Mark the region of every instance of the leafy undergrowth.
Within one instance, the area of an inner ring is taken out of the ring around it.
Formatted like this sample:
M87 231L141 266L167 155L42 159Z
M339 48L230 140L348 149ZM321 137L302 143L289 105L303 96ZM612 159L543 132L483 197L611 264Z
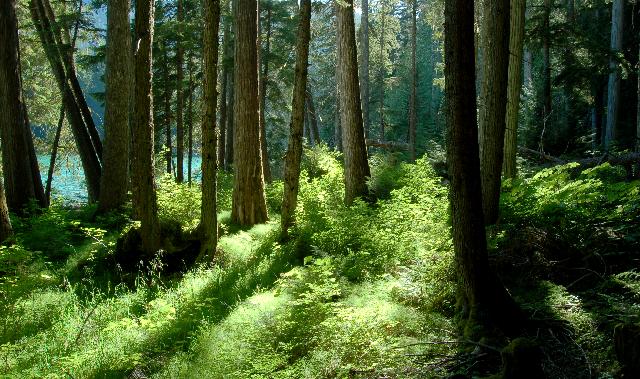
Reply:
M373 204L358 202L348 208L343 205L343 172L335 154L322 147L305 152L296 226L289 241L279 241L278 215L283 186L277 181L266 188L271 221L247 230L229 223L231 177L222 173L219 182L220 225L221 237L215 263L194 268L182 267L164 276L162 258L141 266L134 274L100 269L101 263L113 254L116 239L133 224L126 217L115 215L92 219L92 208L66 209L59 206L16 222L17 243L0 251L0 377L118 378L130 376L168 378L415 378L494 373L500 368L495 365L481 369L475 346L457 339L454 324L455 274L448 222L447 191L425 157L413 165L397 163L393 157L374 156L370 187L379 199ZM612 325L620 321L638 321L640 298L640 275L637 270L638 232L638 184L625 182L615 169L604 166L582 173L571 167L554 168L504 186L502 223L490 231L492 261L513 294L538 323L528 334L543 347L546 373L551 377L607 377L619 374L611 344ZM169 177L159 180L160 218L180 222L186 231L198 226L200 199L198 186L175 185Z

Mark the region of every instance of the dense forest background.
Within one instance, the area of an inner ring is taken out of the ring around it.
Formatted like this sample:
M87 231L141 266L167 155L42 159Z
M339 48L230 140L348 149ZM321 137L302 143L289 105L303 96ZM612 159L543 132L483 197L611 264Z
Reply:
M0 197L0 377L34 377L407 378L421 377L600 378L640 376L640 66L640 3L632 0L37 0L5 0L0 6L0 129L3 177Z

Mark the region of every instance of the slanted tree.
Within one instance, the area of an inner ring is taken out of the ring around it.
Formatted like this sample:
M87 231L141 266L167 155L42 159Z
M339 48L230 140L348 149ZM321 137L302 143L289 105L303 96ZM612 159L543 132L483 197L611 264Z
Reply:
M353 0L336 1L337 25L337 42L339 74L339 92L343 150L345 170L344 174L345 186L345 202L348 206L358 197L368 195L367 178L371 175L367 157L361 107L356 46L354 18Z
M615 139L616 128L618 120L618 116L620 103L620 80L621 72L619 59L618 55L622 49L623 29L624 13L623 15L624 0L613 0L612 4L611 19L611 45L610 43L611 54L609 66L609 70L607 110L606 126L604 142L604 150L608 152Z
M289 139L287 152L285 156L284 183L284 190L282 207L281 226L282 239L287 237L289 227L293 224L299 188L300 167L302 155L302 140L307 82L310 30L311 8L311 0L301 0L296 51L295 76Z
M507 102L504 155L504 175L508 178L516 178L516 165L517 135L522 79L523 54L525 23L525 16L526 0L511 0L510 7L509 58L508 79Z
M485 223L492 224L496 222L498 217L502 167L503 162L505 125L509 60L509 0L484 0L483 7L482 48L483 55L482 73L482 93L483 105L480 109L479 121L480 133L480 161L482 184L482 189Z
M31 16L50 64L60 91L62 95L62 99L82 164L87 186L89 202L96 201L99 197L100 186L102 171L102 146L97 129L92 119L90 110L87 104L76 73L71 40L68 31L63 29L57 21L49 0L30 0L29 5Z
M202 147L202 194L201 217L202 244L200 255L201 259L211 259L216 252L218 227L217 222L216 189L217 155L216 147L217 143L216 125L218 54L218 39L220 15L220 0L204 0L204 34L203 38L204 48L204 63L203 72L204 76L203 91Z
M259 103L258 60L257 29L258 31L257 0L236 0L234 4L235 17L234 30L235 57L234 62L234 94L235 98L234 107L234 170L235 178L232 199L232 207L231 218L235 223L248 226L268 221L263 175L260 142Z
M410 162L415 162L416 156L416 139L417 117L417 66L416 62L417 44L417 0L411 0L411 87L409 105L409 136L410 158Z
M46 207L47 203L41 179L25 102L23 98L22 87L18 33L18 23L16 13L16 0L5 0L0 5L0 70L0 134L2 145L2 159L4 179L6 187L6 201L10 210L21 213L31 200L36 200L40 206Z
M184 61L184 49L182 41L184 37L183 25L184 21L184 7L183 0L177 0L177 12L178 32L176 40L176 153L177 157L176 164L176 181L181 184L184 180L184 121L183 117L184 99L183 83L184 79L183 63Z
M109 0L107 7L107 37L105 79L106 83L106 93L104 122L105 132L104 161L99 203L99 211L104 212L115 210L125 205L128 189L129 149L129 119L130 81L131 77L130 64L131 56L126 53L131 51L131 37L129 19L130 0Z
M154 139L152 81L152 48L154 28L154 0L136 0L135 19L134 84L133 118L132 127L132 177L136 179L132 181L133 203L136 215L141 222L141 228L142 250L148 254L156 252L160 246L160 231L154 170L154 154L153 143Z
M450 179L450 197L452 232L456 265L460 276L458 305L462 314L462 326L468 338L477 339L496 328L508 330L519 318L518 308L490 268L488 258L482 206L478 137L478 129L476 125L476 104L474 38L474 9L473 2L466 0L447 0L445 4L445 88L447 107L447 150Z

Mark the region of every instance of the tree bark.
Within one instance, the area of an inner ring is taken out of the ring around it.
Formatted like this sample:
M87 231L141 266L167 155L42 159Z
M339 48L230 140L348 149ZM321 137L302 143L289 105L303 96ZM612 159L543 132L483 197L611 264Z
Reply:
M100 212L106 212L119 209L125 204L127 198L128 184L129 139L129 120L130 80L131 76L130 67L131 36L130 32L129 15L130 4L128 0L109 0L107 14L107 37L106 70L105 76L106 84L105 119L104 118L105 136L104 163L100 194L99 207Z
M218 56L218 39L220 15L220 0L204 0L204 7L204 63L203 72L204 76L203 91L203 97L202 143L202 194L201 217L202 246L200 254L202 259L211 260L216 252L218 228L217 223L216 190L217 152L216 148L217 142L216 123Z
M381 16L380 39L380 59L381 61L379 71L379 79L378 79L380 87L379 109L380 129L380 140L385 140L385 130L384 107L385 85L384 87L385 71L384 47L385 41L385 18L386 14L385 5L385 0L382 0L381 3L380 18Z
M169 67L168 48L166 40L162 44L164 66L163 73L163 80L165 88L164 95L164 113L165 135L166 149L165 153L166 165L166 173L171 174L173 173L173 164L172 157L173 153L171 119L171 108L170 104L172 95L172 90L170 86L169 75L170 65Z
M509 0L484 0L483 23L482 33L483 67L482 95L484 103L480 110L479 122L480 142L480 160L484 214L486 225L494 224L497 220L499 212L499 202L504 149L505 122L507 103L507 91L509 60Z
M218 153L218 167L224 167L225 165L227 123L227 119L229 76L229 66L228 61L231 55L230 49L232 46L230 42L231 25L228 18L226 18L224 23L223 48L223 58L221 63L222 67L221 77L222 75L220 102L220 126Z
M194 82L193 73L194 69L193 60L193 54L189 53L188 64L189 82L188 87L188 104L187 109L186 122L188 130L188 145L187 180L190 185L192 183L192 179L193 147L193 112Z
M89 201L93 202L97 200L99 195L102 170L101 163L101 143L97 136L97 132L78 82L73 62L72 49L64 46L62 31L56 21L48 1L36 0L30 0L29 4L31 16L46 54L49 61L59 89L61 93L63 102L81 160L86 181Z
M637 75L637 109L636 130L636 136L635 151L640 153L640 43L639 46L638 60ZM639 162L638 173L640 176L640 164Z
M410 156L410 161L415 163L416 157L416 141L417 107L417 67L416 62L417 40L417 0L411 0L412 9L411 10L411 86L409 110L409 134Z
M490 333L495 326L501 327L507 323L513 314L507 305L513 302L490 269L488 259L482 207L478 135L476 124L476 103L474 41L474 13L473 2L465 0L450 0L445 2L445 65L448 137L448 145L447 152L451 179L450 196L452 231L455 256L460 279L460 293L458 305L462 313L462 326L467 337L477 339L485 333Z
M141 228L142 250L148 254L156 252L160 246L160 228L157 213L157 201L155 189L153 135L154 134L153 117L152 77L152 48L154 28L154 0L136 0L135 21L135 33L134 76L135 80L134 87L133 121L132 126L132 175L133 203L137 216L141 222Z
M182 23L184 22L184 11L183 0L177 0L177 9L178 35L176 41L176 114L176 152L177 156L176 167L176 181L181 184L184 180L184 128L183 117L184 97L183 86L184 74L183 69L184 53L184 49L182 45L183 31Z
M341 109L340 104L341 100L340 91L340 83L339 85L340 71L338 62L339 50L339 46L337 46L336 53L335 75L336 91L336 109L334 123L334 146L336 151L341 152L343 151L342 129L341 124Z
M234 73L235 69L229 70L228 76L229 88L227 114L226 140L225 157L225 171L230 171L234 162L234 145L235 133L234 129L235 89Z
M250 226L268 221L261 156L259 114L258 52L257 37L258 24L257 11L257 0L238 0L234 2L235 14L234 34L235 38L234 81L235 90L234 117L235 133L234 138L234 169L235 177L232 201L232 211L231 218L236 224Z
M361 108L356 47L354 17L353 0L340 1L336 1L337 23L338 54L340 97L341 120L345 167L345 203L350 206L356 198L368 195L367 178L371 176L367 157Z
M0 244L7 240L7 239L13 235L13 232L10 220L9 213L6 201L4 189L1 178L0 181ZM0 5L0 10L4 11ZM8 0L7 3L11 3Z
M22 89L17 15L15 11L16 1L2 1L0 5L0 68L0 130L2 141L2 158L4 179L6 188L6 201L9 209L15 212L22 212L31 200L36 200L39 206L44 207L48 206L42 184L26 107L23 96Z
M284 183L284 189L281 218L281 233L283 239L287 237L289 228L295 222L295 212L299 187L300 167L302 155L302 139L307 81L310 32L311 0L301 0L296 51L295 79L292 103L292 112L287 152L285 156Z
M270 160L267 146L266 135L265 109L266 101L266 93L268 84L269 60L271 37L271 10L270 6L267 10L266 22L266 33L265 50L260 63L263 65L262 75L260 75L260 136L262 168L265 182L267 183L271 183L272 177L270 166Z
M312 92L308 87L306 93L306 104L308 112L309 117L310 135L313 140L314 145L317 145L321 143L321 139L320 136L317 116Z
M542 122L545 127L549 119L552 109L551 77L550 48L550 15L553 0L544 0L543 17L543 39L542 43L543 57L542 78L543 82L542 91ZM541 137L540 143L541 151L543 142Z
M607 116L605 137L604 140L604 147L605 151L609 151L616 137L615 133L617 125L619 109L620 85L620 66L618 57L616 55L620 53L622 49L623 28L624 14L623 15L624 0L613 0L612 7L611 34L611 55L609 67L610 71L609 75L608 86Z
M362 0L361 31L361 59L362 57L360 77L361 75L361 91L362 103L363 123L366 137L369 131L370 124L369 103L370 96L369 81L369 57L370 53L369 42L369 0Z
M523 46L524 38L525 14L526 0L511 0L510 9L511 14L510 27L508 84L506 122L504 155L504 175L508 178L515 178L517 174L516 158L518 121L522 83Z

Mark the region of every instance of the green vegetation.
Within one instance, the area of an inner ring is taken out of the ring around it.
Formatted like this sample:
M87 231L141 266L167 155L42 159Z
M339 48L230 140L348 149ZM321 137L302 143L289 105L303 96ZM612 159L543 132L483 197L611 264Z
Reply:
M117 237L133 225L126 217L114 214L92 220L93 208L67 209L60 205L24 218L14 218L15 244L0 251L0 314L0 375L8 377L126 377L134 371L155 377L309 378L320 377L437 377L469 369L464 341L456 342L454 316L455 284L445 188L425 157L415 164L395 163L392 157L375 156L371 185L381 197L373 206L360 202L349 208L342 205L342 169L333 153L320 146L305 155L297 225L289 242L279 243L278 203L283 185L275 181L267 190L272 221L249 228L239 228L229 222L231 177L220 176L221 234L216 262L195 267L164 267L161 257L129 273L106 263L113 254ZM637 182L625 182L619 171L607 165L582 171L573 164L544 170L534 176L505 184L502 198L504 218L491 232L492 261L515 296L540 324L538 335L531 336L546 350L545 365L548 373L571 373L572 377L615 376L619 369L613 354L612 327L619 321L640 321L640 275L629 256L637 250L640 207ZM161 179L159 191L160 219L180 221L188 229L198 224L199 190Z

